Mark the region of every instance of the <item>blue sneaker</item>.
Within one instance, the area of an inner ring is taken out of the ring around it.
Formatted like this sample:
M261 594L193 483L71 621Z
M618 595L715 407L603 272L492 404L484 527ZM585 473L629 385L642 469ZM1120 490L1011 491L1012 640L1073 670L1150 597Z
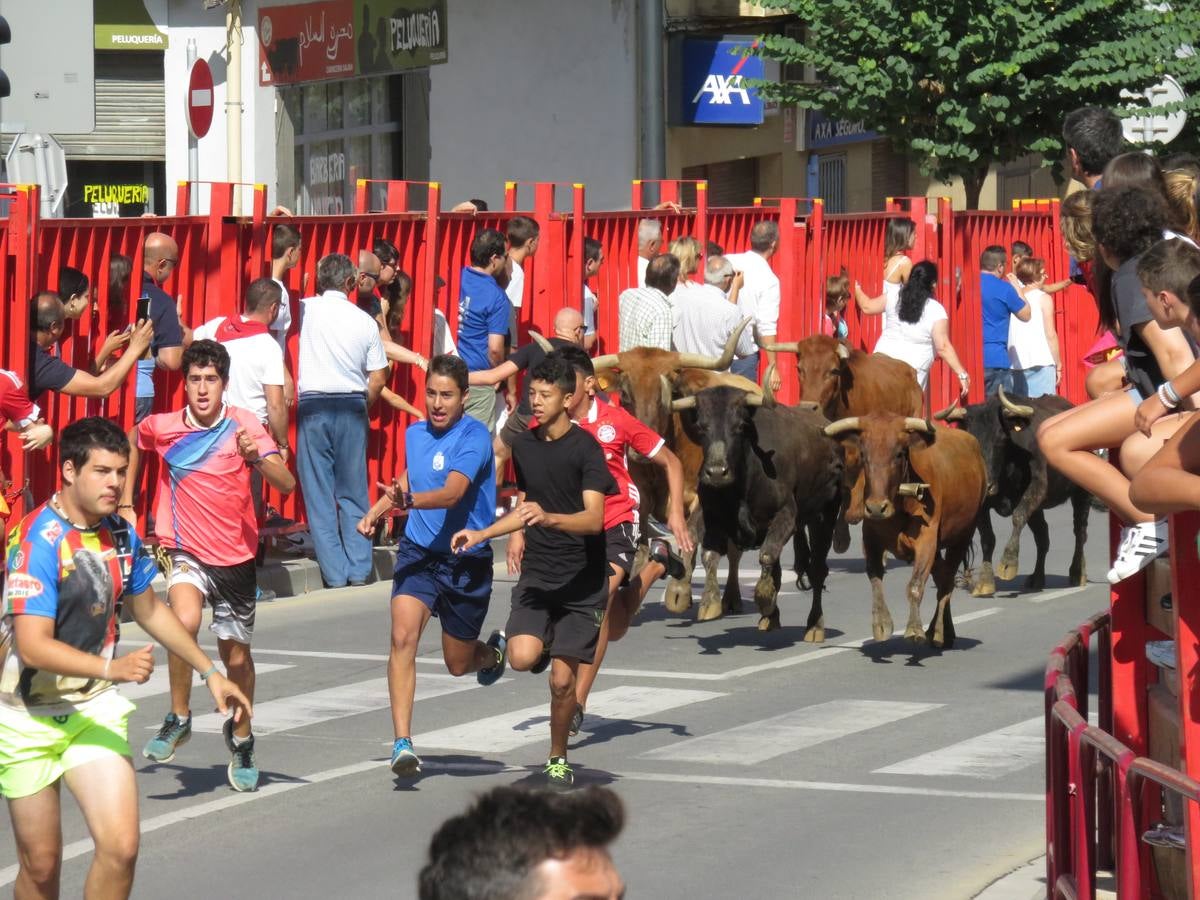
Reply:
M168 713L155 737L146 744L142 752L145 758L158 763L167 763L174 759L177 748L187 743L191 735L191 715L182 720L174 713Z
M239 792L252 792L257 789L259 777L254 750L255 741L252 734L244 742L238 743L234 742L232 717L223 722L222 730L226 745L232 756L227 771L227 777L232 788Z
M506 670L506 650L507 642L503 631L498 630L493 632L487 641L486 646L494 651L497 660L493 665L477 670L477 680L480 685L489 686L497 682Z
M421 772L421 761L415 752L410 738L397 738L394 742L390 767L394 774L401 777L411 777Z

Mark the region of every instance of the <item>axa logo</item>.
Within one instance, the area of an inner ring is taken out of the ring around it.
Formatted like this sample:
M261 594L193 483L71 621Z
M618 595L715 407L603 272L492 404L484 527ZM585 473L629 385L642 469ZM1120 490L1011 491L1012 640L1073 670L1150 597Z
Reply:
M709 95L709 103L713 105L733 105L735 95L739 98L742 105L749 106L751 102L748 89L743 86L743 76L739 74L725 75L709 73L702 86L693 99L692 104L698 104L704 95Z

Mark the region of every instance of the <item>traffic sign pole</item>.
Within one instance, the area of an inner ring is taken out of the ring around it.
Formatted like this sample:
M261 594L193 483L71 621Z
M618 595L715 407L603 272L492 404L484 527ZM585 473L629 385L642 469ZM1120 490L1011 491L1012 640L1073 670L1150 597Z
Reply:
M198 191L196 185L199 179L199 166L198 141L189 126L188 141L188 179L191 186L189 193L189 215L198 215ZM187 47L187 65L190 72L197 59L196 40L193 38L188 40Z

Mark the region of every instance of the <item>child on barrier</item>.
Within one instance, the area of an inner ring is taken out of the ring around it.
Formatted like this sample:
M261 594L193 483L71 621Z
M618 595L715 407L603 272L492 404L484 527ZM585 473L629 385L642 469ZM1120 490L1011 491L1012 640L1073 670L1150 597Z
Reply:
M845 309L850 298L850 280L846 268L842 267L838 275L827 276L826 286L825 313L821 321L821 333L845 341L848 337L848 326L845 316Z
M1160 195L1137 188L1103 189L1093 202L1093 230L1101 259L1112 272L1109 289L1098 297L1102 324L1112 330L1124 352L1125 375L1130 386L1054 416L1039 427L1038 440L1048 462L1073 481L1091 492L1124 521L1121 543L1107 580L1114 584L1138 572L1167 549L1166 522L1130 501L1128 478L1159 444L1147 452L1141 442L1161 442L1179 427L1178 415L1152 426L1152 438L1137 434L1136 415L1139 404L1154 394L1163 382L1176 377L1195 360L1192 347L1178 327L1160 325L1145 298L1137 272L1141 256L1163 238L1167 212ZM1091 451L1118 446L1124 451L1123 471Z

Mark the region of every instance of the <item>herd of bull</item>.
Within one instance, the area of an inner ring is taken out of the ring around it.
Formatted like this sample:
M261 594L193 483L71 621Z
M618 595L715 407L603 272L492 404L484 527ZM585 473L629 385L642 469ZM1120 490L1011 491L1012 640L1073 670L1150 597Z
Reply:
M813 592L804 641L824 641L822 599L829 549L844 553L850 542L849 525L862 523L862 547L873 596L872 632L876 641L891 637L894 626L882 592L886 553L913 565L907 592L910 609L904 637L939 647L952 647L955 637L949 602L961 567L965 567L977 528L980 534L983 561L971 590L976 597L995 594L995 579L1016 577L1020 531L1028 524L1036 542L1037 562L1025 589L1042 590L1049 537L1043 510L1070 500L1074 511L1075 550L1069 573L1071 584L1085 585L1084 547L1090 496L1048 467L1035 442L1038 424L1071 405L1061 397L1011 398L1002 393L982 404L944 409L932 419L961 422L961 428L939 427L923 415L924 398L913 370L902 361L853 349L831 337L816 335L771 349L795 356L802 398L796 407L779 403L769 389L727 371L745 320L718 358L643 347L594 359L598 383L664 438L683 464L690 529L700 553L706 581L696 618L707 621L742 609L737 567L742 552L758 549L761 572L754 593L761 631L780 627L781 551L791 539L798 585ZM668 489L660 467L633 458L629 467L641 495L642 534L648 517L665 518ZM665 605L680 614L692 606L693 557L684 561L690 575L667 584ZM1012 533L994 573L991 510L1012 518ZM930 575L937 589L937 608L925 629L918 610ZM729 574L722 592L716 571L721 556L727 556Z

